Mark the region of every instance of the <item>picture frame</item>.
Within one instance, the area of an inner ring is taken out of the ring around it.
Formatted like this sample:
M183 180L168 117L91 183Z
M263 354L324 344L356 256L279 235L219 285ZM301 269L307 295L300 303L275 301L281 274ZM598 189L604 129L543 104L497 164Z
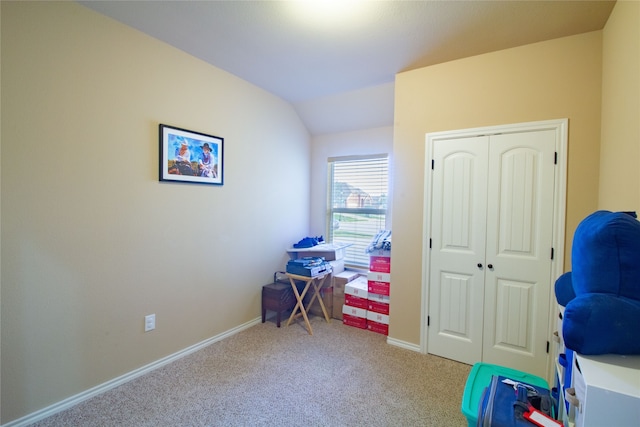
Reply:
M223 185L224 167L224 139L216 136L163 124L159 124L159 181L165 181L213 185Z

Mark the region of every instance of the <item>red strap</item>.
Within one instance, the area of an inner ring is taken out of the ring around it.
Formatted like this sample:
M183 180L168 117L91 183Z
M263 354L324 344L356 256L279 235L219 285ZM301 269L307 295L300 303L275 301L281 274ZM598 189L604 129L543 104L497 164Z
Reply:
M541 427L563 427L563 424L560 422L551 418L542 412L532 407L531 407L529 412L524 413L523 415L525 419L534 424Z

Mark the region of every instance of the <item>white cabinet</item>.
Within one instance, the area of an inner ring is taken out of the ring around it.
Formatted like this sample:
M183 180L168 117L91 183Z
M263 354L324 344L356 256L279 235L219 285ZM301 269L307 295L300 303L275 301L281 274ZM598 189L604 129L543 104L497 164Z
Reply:
M609 354L594 356L586 356L575 353L565 347L562 335L562 322L565 308L559 305L557 325L555 353L556 386L558 390L558 399L559 403L558 418L568 427L603 427L608 426L623 427L640 426L640 355L626 356ZM561 362L568 362L564 367Z
M600 427L605 426L628 427L636 427L640 425L640 355L629 356L613 355L584 356L579 354L575 354L573 363L572 376L572 386L575 390L575 398L577 404L575 410L575 427Z

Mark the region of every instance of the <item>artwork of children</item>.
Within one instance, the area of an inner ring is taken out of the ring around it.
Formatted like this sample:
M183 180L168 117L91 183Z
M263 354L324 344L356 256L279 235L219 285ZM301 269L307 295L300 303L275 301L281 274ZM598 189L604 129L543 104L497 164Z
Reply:
M223 139L212 136L160 125L161 163L161 173L160 180L186 181L199 183L222 184L221 172L222 168L222 147Z

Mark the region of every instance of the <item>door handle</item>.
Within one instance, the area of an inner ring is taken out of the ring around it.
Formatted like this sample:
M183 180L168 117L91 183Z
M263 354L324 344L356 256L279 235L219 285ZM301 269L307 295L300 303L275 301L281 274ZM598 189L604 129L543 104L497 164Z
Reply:
M477 267L481 269L483 267L482 263L478 263L477 266Z
M492 264L488 264L487 266L489 269L493 269L493 265Z

